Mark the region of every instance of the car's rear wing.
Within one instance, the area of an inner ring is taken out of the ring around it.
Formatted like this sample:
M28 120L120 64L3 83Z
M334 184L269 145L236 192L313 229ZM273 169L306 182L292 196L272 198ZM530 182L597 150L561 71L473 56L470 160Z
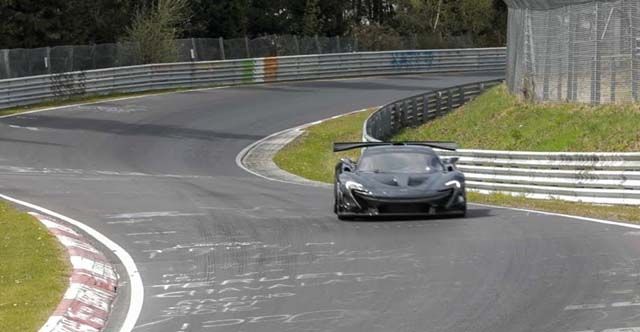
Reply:
M424 146L432 148L451 151L455 151L458 147L457 143L448 141L410 141L408 142L342 142L334 143L333 150L335 152L339 152L362 148L381 146Z

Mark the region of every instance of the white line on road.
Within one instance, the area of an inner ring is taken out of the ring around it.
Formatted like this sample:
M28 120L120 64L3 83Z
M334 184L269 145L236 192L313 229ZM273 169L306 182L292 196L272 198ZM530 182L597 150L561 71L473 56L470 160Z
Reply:
M130 254L117 244L99 232L87 225L83 223L37 205L22 201L0 193L0 198L15 203L69 223L83 231L101 243L115 254L124 266L129 278L131 287L130 301L128 311L125 319L119 331L122 332L128 332L132 331L140 315L142 309L144 298L144 286L138 269L133 259Z

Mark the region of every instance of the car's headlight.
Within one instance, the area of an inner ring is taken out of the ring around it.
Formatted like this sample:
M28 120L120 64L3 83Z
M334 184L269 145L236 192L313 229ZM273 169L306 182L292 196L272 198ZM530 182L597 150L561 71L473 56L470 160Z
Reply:
M348 190L365 191L364 186L361 184L357 182L353 181L346 181L345 186Z
M453 180L446 183L445 182L445 186L450 187L457 187L455 188L459 189L461 188L461 184L460 182L456 180Z

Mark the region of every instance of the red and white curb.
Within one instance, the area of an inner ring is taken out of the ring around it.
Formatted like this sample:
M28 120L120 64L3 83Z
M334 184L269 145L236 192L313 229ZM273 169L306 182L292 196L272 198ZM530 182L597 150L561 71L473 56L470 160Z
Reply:
M69 287L64 295L63 299L54 312L39 332L99 332L104 328L116 294L118 276L114 268L103 254L92 246L82 235L52 218L32 212L30 214L38 219L56 238L66 248L72 268Z

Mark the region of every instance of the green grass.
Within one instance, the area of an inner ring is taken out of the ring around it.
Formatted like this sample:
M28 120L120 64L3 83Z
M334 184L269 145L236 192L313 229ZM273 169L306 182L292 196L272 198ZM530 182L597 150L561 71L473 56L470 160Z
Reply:
M6 332L15 331L36 331L43 325L60 301L68 285L68 275L69 269L65 253L55 238L36 220L27 214L17 211L4 202L0 202L0 331Z
M532 104L523 102L508 93L505 86L501 85L490 90L456 111L417 128L406 129L396 136L393 140L455 140L462 148L471 149L475 148L484 149L534 151L640 151L640 105L623 105L593 106L575 104Z
M569 202L558 200L545 200L529 199L522 196L513 196L502 194L492 194L488 195L470 192L468 196L469 201L482 204L520 208L586 217L631 223L636 224L640 224L640 209L636 206L611 206Z
M362 125L373 110L371 109L366 111L349 115L335 119L326 121L320 124L308 128L305 133L278 152L274 158L274 162L282 169L312 180L332 183L334 175L334 168L339 159L347 157L356 160L359 156L359 149L342 153L333 153L333 142L358 142L362 140Z
M392 140L456 140L466 148L548 151L637 151L640 143L640 135L637 130L640 124L640 110L634 105L595 107L571 104L527 105L507 94L503 85L489 91L457 111L418 128L406 130ZM330 183L333 179L334 167L340 157L358 158L359 149L348 154L332 154L332 143L338 141L360 141L363 122L371 111L346 116L310 127L305 133L276 154L274 160L280 168L309 179ZM470 202L536 210L640 224L640 208L633 206L610 206L552 200L538 200L500 194L486 195L470 192L468 196Z

